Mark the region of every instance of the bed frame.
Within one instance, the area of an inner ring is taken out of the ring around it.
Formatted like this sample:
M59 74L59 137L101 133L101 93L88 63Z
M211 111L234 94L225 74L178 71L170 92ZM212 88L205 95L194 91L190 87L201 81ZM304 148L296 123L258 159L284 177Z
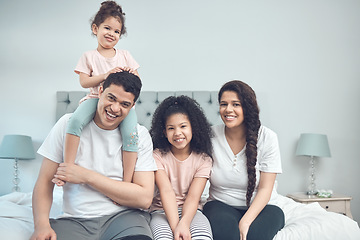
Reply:
M307 205L295 202L291 199L279 194L274 204L282 208L285 215L285 227L277 233L273 240L286 240L290 239L294 240L307 239L339 239L360 240L360 230L357 223L351 219L343 215L332 212L328 212L317 203L313 203ZM31 205L31 193L23 193L16 192L0 197L0 238L16 240L29 239L34 229ZM138 117L138 122L148 128L150 127L152 116L154 111L159 103L168 96L188 95L197 101L203 109L210 123L214 125L222 122L219 116L217 98L217 92L202 91L186 92L157 92L143 91L140 96L135 107ZM56 120L66 113L72 112L77 108L79 100L88 93L84 91L61 91L57 93L57 99ZM61 214L62 198L62 188L55 187L53 202L49 217L55 217Z
M150 129L152 117L155 110L161 101L170 96L178 96L183 95L188 96L194 99L199 103L203 110L208 120L211 125L216 125L222 123L221 119L219 115L219 109L217 97L218 91L173 91L175 92L161 91L158 92L154 91L142 91L136 103L135 109L137 114L138 122L142 125L149 129ZM85 96L89 92L83 91L58 91L57 94L56 121L62 116L67 113L73 112L77 107L81 98Z

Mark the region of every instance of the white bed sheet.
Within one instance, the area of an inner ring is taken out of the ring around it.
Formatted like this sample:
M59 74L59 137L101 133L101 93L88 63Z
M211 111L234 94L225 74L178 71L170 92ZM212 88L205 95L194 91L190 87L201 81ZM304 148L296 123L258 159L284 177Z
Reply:
M279 195L274 203L283 209L285 216L285 226L274 238L274 240L325 240L329 239L334 240L360 240L360 230L357 222L343 215L325 211L318 203L314 203L307 205L298 203L289 198ZM0 197L0 239L23 240L28 240L33 231L33 222L31 204L31 193L13 193ZM62 195L61 188L57 188L54 192L54 200L50 214L50 217L55 217L61 214Z
M28 240L30 237L34 229L32 211L32 193L24 193L14 192L0 197L0 239L19 240ZM53 202L50 214L50 218L55 218L62 213L62 188L56 186L53 196Z
M275 236L273 240L309 240L345 240L343 239L352 240L360 240L360 229L357 222L346 216L338 213L328 212L317 203L306 204L302 204L281 195L278 195L275 204L279 206L284 212L285 216L285 227Z

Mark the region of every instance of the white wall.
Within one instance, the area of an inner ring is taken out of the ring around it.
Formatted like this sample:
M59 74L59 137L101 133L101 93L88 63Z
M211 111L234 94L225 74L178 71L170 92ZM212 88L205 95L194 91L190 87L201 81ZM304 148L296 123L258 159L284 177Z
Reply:
M218 90L225 81L239 79L250 84L258 94L263 124L278 132L282 156L283 174L279 175L279 192L285 195L291 192L307 190L308 162L306 158L294 157L296 143L301 133L308 132L328 134L332 157L317 160L317 184L319 188L329 189L352 196L352 212L356 221L360 222L360 192L358 188L360 164L360 127L358 123L360 116L360 14L360 0L317 0L292 1L286 0L260 1L226 0L216 1L198 0L168 1L124 0L122 4L127 18L128 35L119 42L118 47L129 50L142 67L139 71L144 83L144 90ZM91 36L89 19L97 10L101 1L85 1L23 0L19 1L0 1L0 20L2 24L0 43L0 77L2 88L0 111L0 139L6 134L23 134L32 136L36 150L55 122L55 93L59 90L82 90L73 69L82 53L97 46L96 39ZM41 162L39 155L36 160L22 161L20 167L22 181L20 185L23 191L31 191ZM12 160L0 160L0 195L11 192Z

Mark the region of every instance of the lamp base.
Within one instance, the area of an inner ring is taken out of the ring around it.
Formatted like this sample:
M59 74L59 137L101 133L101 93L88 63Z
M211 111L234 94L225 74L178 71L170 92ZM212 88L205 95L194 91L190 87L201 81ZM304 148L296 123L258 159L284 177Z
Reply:
M14 167L14 178L13 180L14 186L12 190L14 192L20 192L21 190L19 186L20 181L19 174L18 160L19 159L15 158Z
M309 183L307 195L316 195L317 193L315 181L316 177L315 176L315 166L314 156L311 156L310 161L310 175L309 177L310 183Z
M309 191L305 194L310 195L316 195L318 192L314 190L310 190L312 191Z

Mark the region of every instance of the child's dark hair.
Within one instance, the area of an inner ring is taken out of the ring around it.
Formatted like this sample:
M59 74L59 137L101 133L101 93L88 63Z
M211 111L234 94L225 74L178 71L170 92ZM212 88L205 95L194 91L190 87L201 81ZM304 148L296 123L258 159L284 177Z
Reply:
M244 122L246 129L246 148L245 152L247 159L248 186L247 189L246 200L247 206L250 206L250 202L255 188L256 182L256 171L255 167L257 160L257 150L258 134L261 124L259 116L259 109L256 98L256 95L253 89L247 84L241 81L237 80L233 80L224 84L220 90L218 94L218 101L220 102L222 95L225 91L231 91L236 93L241 104L243 110L244 116Z
M103 1L99 10L93 19L91 19L91 30L94 23L98 28L108 17L113 17L117 19L121 24L121 31L120 36L126 34L125 19L125 14L122 10L121 6L119 5L114 1Z
M110 74L104 82L103 87L104 90L112 84L119 86L122 86L126 92L131 92L134 96L134 102L136 102L139 96L141 90L142 84L140 79L137 75L130 73L127 71L121 71L123 72L119 72Z
M191 150L197 153L204 153L212 157L212 147L211 138L213 134L211 127L202 109L198 103L193 99L183 95L177 97L171 96L162 101L155 111L152 120L152 125L150 131L152 137L154 149L158 148L162 153L170 152L171 145L166 137L164 132L166 128L165 129L166 122L169 116L179 113L184 114L187 116L190 122L192 130L192 138L190 145Z

